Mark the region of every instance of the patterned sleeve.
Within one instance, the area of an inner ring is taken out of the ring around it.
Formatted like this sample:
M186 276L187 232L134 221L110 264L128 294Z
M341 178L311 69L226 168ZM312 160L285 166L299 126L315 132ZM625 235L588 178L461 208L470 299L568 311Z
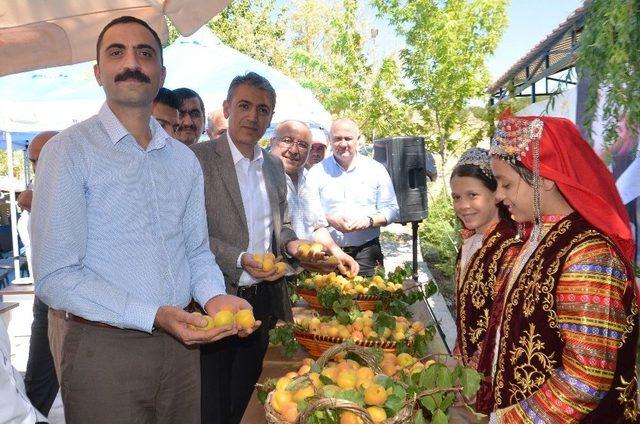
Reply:
M578 245L569 256L558 283L555 296L558 328L565 345L562 355L563 366L553 371L550 378L528 398L513 406L497 412L501 422L512 423L564 423L577 422L594 409L610 389L615 371L618 349L621 344L626 325L626 314L622 299L626 281L625 267L618 255L610 245L603 241L590 241Z

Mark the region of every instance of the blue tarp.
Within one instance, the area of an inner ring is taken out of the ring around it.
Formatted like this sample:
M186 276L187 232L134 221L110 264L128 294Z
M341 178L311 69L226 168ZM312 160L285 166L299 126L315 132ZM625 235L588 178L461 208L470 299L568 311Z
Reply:
M38 132L12 132L11 135L12 135L13 149L16 150L21 150L25 149L28 143ZM5 150L6 148L6 143L7 133L4 131L0 131L0 149Z

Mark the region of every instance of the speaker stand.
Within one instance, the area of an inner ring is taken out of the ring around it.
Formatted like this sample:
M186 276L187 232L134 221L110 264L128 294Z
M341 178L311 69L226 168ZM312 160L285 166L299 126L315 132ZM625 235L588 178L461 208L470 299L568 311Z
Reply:
M452 352L447 343L445 335L428 301L423 285L418 280L418 229L419 221L411 221L412 231L412 252L413 256L412 267L412 278L423 294L424 302L431 318L434 323L448 354L451 354Z

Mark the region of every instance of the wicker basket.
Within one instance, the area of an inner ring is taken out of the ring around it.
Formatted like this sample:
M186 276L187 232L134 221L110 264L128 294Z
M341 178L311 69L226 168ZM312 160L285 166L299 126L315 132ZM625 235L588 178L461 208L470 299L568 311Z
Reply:
M370 415L366 409L359 405L350 401L338 399L322 397L318 397L310 401L306 409L300 412L295 424L305 424L314 413L319 410L332 409L339 409L345 411L349 411L361 418L364 424L374 424ZM382 372L374 357L369 354L364 347L356 345L352 343L343 343L331 347L324 352L317 360L317 364L323 367L336 355L343 352L351 352L355 353L362 358L365 363L377 374L381 374ZM403 424L411 421L413 415L416 398L407 400L407 401L402 409L395 415L384 421L383 424ZM265 404L265 415L266 419L269 424L283 424L286 422L276 413L271 406L271 400L273 392L269 392Z
M319 358L325 351L332 347L345 342L342 338L336 337L323 336L299 330L294 330L294 335L297 341L308 351L309 355L315 359ZM363 347L381 347L385 352L392 353L396 353L397 344L396 342L388 341L372 341L367 340L363 341L354 341L353 344Z
M309 305L312 308L320 312L324 312L328 310L322 306L318 300L317 291L310 289L298 287L297 292ZM353 297L354 301L358 306L361 311L365 311L369 310L374 311L377 302L381 300L381 297L376 295L366 295L360 294Z

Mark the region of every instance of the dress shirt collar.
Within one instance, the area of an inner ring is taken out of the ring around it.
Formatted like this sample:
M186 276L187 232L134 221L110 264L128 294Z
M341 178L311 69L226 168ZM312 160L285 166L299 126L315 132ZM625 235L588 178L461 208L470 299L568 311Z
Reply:
M228 142L230 148L233 161L234 165L236 165L243 159L245 159L244 155L241 153L232 140L228 130L226 133L226 138ZM257 162L255 161L261 162L263 159L263 155L262 150L257 143L254 147L253 159L249 160L251 162Z
M297 184L294 184L292 179L289 175L285 173L286 179L286 181L297 191L295 192L299 191L302 186L304 186L308 171L304 166L298 171L298 175Z
M98 116L99 119L105 128L110 140L114 145L130 134L115 115L106 102L105 102L99 111ZM166 144L170 136L165 132L154 118L150 117L149 124L151 132L151 139L146 151L163 148Z
M350 164L349 168L345 170L340 163L336 160L335 155L332 154L329 159L330 160L332 161L337 168L345 172L350 172L354 170L357 164L359 156L359 153L356 152Z

